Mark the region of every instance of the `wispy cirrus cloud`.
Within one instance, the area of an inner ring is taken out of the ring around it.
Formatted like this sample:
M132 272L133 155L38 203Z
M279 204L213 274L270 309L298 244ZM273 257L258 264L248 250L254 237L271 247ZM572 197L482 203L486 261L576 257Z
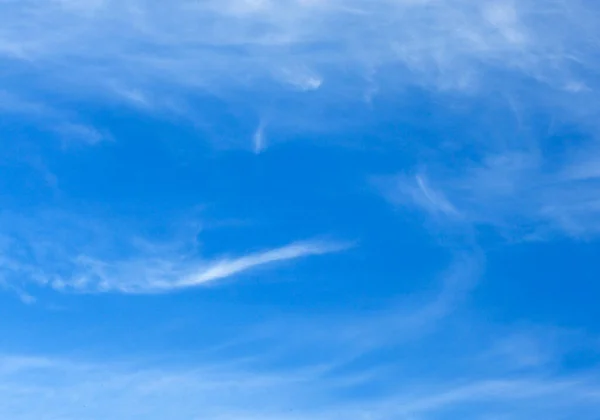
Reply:
M467 254L458 257L447 271L441 274L439 293L428 296L419 290L395 307L368 313L334 314L302 314L302 318L292 318L285 311L277 314L278 324L254 330L245 324L246 334L236 335L227 347L213 342L186 364L171 356L152 357L148 360L103 360L37 355L0 354L0 416L22 420L47 416L66 418L180 418L326 420L342 417L350 420L404 418L432 419L459 415L476 418L490 416L511 419L538 417L556 419L575 414L582 419L593 419L598 410L600 386L594 376L568 372L560 368L563 358L581 345L593 348L594 342L570 334L526 328L497 330L482 318L474 319L463 308L477 280L481 262L478 256ZM288 250L286 255L295 255L300 251Z
M351 117L344 109L353 105L365 113L378 99L411 101L411 87L435 95L442 108L452 108L457 95L467 102L479 99L504 101L517 114L546 113L561 122L581 126L596 134L600 132L595 116L600 110L596 92L599 86L595 75L599 8L591 1L488 0L476 3L466 0L432 0L320 1L176 0L168 7L156 0L49 1L29 0L0 2L0 62L7 69L4 90L20 101L28 100L56 110L61 120L52 120L49 129L68 140L78 139L85 144L97 144L99 139L113 138L101 127L94 127L85 107L72 104L93 104L92 108L125 106L160 119L178 117L206 134L205 139L214 143L240 146L260 153L266 146L264 126L251 127L266 114L272 133L328 131L341 127L366 125L365 119ZM219 100L227 110L236 109L254 121L243 124L247 135L226 140L216 125L221 124L203 113L201 102L208 97ZM436 182L434 174L422 173L424 183L431 188ZM24 118L35 117L39 109L28 107L20 115ZM288 137L281 135L269 139L269 144ZM49 30L61 26L60 35ZM290 106L280 106L284 97Z
M259 154L267 147L267 143L265 131L265 123L261 121L253 134L252 141L254 153Z
M50 280L49 285L58 290L96 293L101 292L140 293L162 293L213 284L261 268L276 264L318 255L338 252L348 248L350 244L331 242L306 241L293 243L285 246L232 258L223 258L205 261L195 258L140 256L127 260L106 261L79 255L73 261L74 274L69 277Z
M237 358L223 359L215 355L181 366L161 357L161 363L136 360L99 361L51 356L1 354L0 362L0 416L17 420L27 420L42 416L68 419L83 418L196 418L235 419L333 419L342 416L350 420L404 418L433 419L443 417L495 418L516 419L542 417L554 420L576 415L580 419L594 419L600 404L600 384L592 374L568 373L556 368L561 354L546 352L550 360L536 358L536 370L522 370L522 355L529 356L531 343L542 346L535 334L521 331L519 341L529 343L525 347L513 344L509 359L498 353L488 354L474 331L468 338L461 334L461 344L446 342L446 355L439 355L440 331L432 337L414 336L404 342L405 350L426 360L406 359L406 353L391 361L382 358L367 366L347 360L340 362L340 347L332 353L319 353L318 360L298 363L286 367L273 363L272 346L243 347ZM334 327L324 339L335 346L340 330ZM385 348L381 344L370 349L376 355ZM370 386L380 391L375 393L362 392ZM462 330L455 325L450 332L455 334ZM274 334L285 343L287 335ZM441 357L427 358L431 351ZM358 345L349 341L343 347ZM299 351L296 343L290 351ZM519 360L506 364L516 356Z
M332 419L342 415L348 419L431 418L461 412L476 416L495 414L517 419L521 415L546 415L550 420L569 413L579 413L581 419L592 419L598 391L597 384L584 378L560 379L489 379L458 384L440 383L427 389L421 386L419 391L398 390L385 398L353 401L335 396L362 384L367 379L348 375L332 378L321 370L308 368L295 371L266 372L215 366L198 367L182 371L166 368L142 368L137 365L84 363L53 358L2 356L2 363L12 368L0 374L1 414L7 418L23 420L52 416L66 419L137 418L158 419L167 416L172 418L259 419Z
M34 121L38 127L57 138L61 142L63 146L70 146L74 144L94 145L111 139L111 135L107 132L99 130L91 125L80 122L75 112L69 112L48 104L41 98L33 99L22 96L15 92L11 92L4 90L0 87L0 113L10 118L9 121L15 118L25 117L30 121Z
M254 268L282 261L292 260L310 256L320 255L342 251L353 245L349 243L322 242L314 241L312 242L300 242L258 253L250 254L245 256L232 259L222 259L211 264L206 268L199 272L193 273L176 284L176 287L188 287L208 283L235 275Z
M392 178L377 179L375 182L385 196L396 205L415 206L429 213L434 216L439 215L452 218L456 218L460 216L459 212L451 202L445 197L443 193L434 189L430 186L426 176L422 174L412 176L402 175Z
M93 146L101 142L110 140L111 138L110 134L101 131L93 127L78 123L62 123L53 129L53 130L63 142L63 144L69 145L73 143Z
M474 3L466 0L338 1L323 2L298 0L274 1L229 0L224 2L179 0L167 7L155 0L50 1L27 0L1 2L0 58L8 68L14 70L12 87L18 91L27 89L19 80L17 71L27 71L40 85L58 87L66 95L80 97L89 95L125 99L147 106L150 97L158 101L175 87L183 88L182 95L197 91L223 95L232 86L255 88L266 80L304 91L317 89L349 72L366 83L344 88L356 91L355 97L360 100L381 81L387 90L399 85L418 85L444 90L474 91L503 89L512 90L501 73L511 72L572 96L596 87L594 80L586 75L594 66L593 52L598 30L594 24L598 11L593 2L552 0L548 2L499 0ZM379 79L392 66L397 77ZM50 29L58 26L64 29L58 35Z
M196 231L182 235L165 242L142 239L132 231L122 230L119 235L109 235L107 224L83 220L73 223L56 216L39 216L39 220L53 220L49 225L37 228L25 219L7 217L2 224L4 229L0 244L0 281L4 286L17 291L25 296L29 286L48 287L58 291L86 293L101 293L106 292L136 294L163 293L189 288L210 285L250 272L283 263L315 256L340 252L352 247L354 243L328 240L295 241L284 246L243 253L238 256L202 257L194 241L186 237L195 237Z
M335 364L342 366L383 348L401 347L434 336L447 327L468 305L472 292L477 288L485 263L482 255L474 251L458 253L453 258L451 264L434 279L433 284L419 285L428 291L417 290L409 295L395 298L388 305L366 314L361 311L347 313L330 314L324 318L318 315L308 316L304 313L299 317L293 315L281 316L266 324L250 330L249 336L272 336L276 340L268 340L268 347L278 348L277 342L283 339L290 344L301 347L308 353L311 348L316 348L324 355L335 353Z
M386 178L384 193L395 205L415 205L436 216L438 221L471 225L490 225L505 233L522 238L539 239L556 232L577 238L588 238L600 234L600 197L597 193L599 183L594 166L596 159L594 149L584 156L576 146L576 159L561 157L562 162L552 166L550 158L544 158L541 149L533 152L521 152L506 150L491 154L476 162L465 159L464 163L453 168L434 163L428 175L433 185L424 184L420 175L412 178L401 175Z

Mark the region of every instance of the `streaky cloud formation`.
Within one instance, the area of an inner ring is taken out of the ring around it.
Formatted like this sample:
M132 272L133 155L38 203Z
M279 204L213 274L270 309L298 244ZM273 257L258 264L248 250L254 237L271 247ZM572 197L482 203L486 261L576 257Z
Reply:
M593 68L593 40L599 35L595 20L599 11L590 2L553 0L544 2L499 0L474 3L466 0L443 0L309 1L300 0L270 1L229 0L225 2L178 0L167 6L156 0L51 1L25 0L1 2L0 56L7 67L34 73L34 81L45 86L60 86L69 95L99 95L132 100L132 105L147 103L149 97L165 97L170 88L179 86L223 95L230 85L247 86L266 80L280 82L294 89L315 90L349 69L362 79L370 79L391 66L397 66L399 75L394 84L406 85L419 84L443 90L493 90L488 72L516 72L566 94L576 95L594 88L584 74ZM27 86L11 84L20 94ZM60 35L51 31L56 26L63 28ZM366 83L356 97L362 97L367 88Z
M545 170L540 151L528 153L516 153L508 151L501 154L488 156L482 163L466 163L464 167L453 169L448 177L448 168L433 169L431 177L435 183L433 188L418 176L411 180L402 175L388 178L385 182L384 194L397 205L416 205L433 214L447 216L445 221L495 226L501 231L527 239L541 239L552 233L557 232L574 237L587 238L600 234L600 209L596 192L599 184L594 171L590 169L589 157L566 163L551 171Z
M255 269L277 263L341 251L347 248L348 244L336 243L300 242L278 248L234 258L195 262L186 258L179 261L157 257L146 258L142 257L126 260L106 261L84 256L75 257L73 264L74 274L70 277L59 277L53 273L42 274L53 280L48 280L50 286L56 290L89 293L111 292L126 293L160 293L213 284Z
M414 205L435 216L440 214L446 217L453 218L459 218L460 214L453 204L440 192L433 189L432 188L424 175L405 176L400 175L391 179L379 179L375 182L382 189L382 193L394 203L398 205Z
M448 327L461 312L480 282L486 264L478 251L464 251L454 255L450 266L437 275L432 290L415 292L407 296L394 298L390 306L365 314L340 314L324 318L302 316L298 318L291 316L275 320L267 325L262 325L253 333L261 337L265 331L278 339L284 339L302 348L314 346L325 355L330 354L333 348L333 366L344 366L382 349L406 346L435 336Z
M261 121L255 131L252 138L253 147L254 153L258 154L265 150L267 146L266 136L265 131L265 124Z
M600 2L585 0L0 0L0 419L346 420L597 420L600 409L600 319L597 257L600 253Z
M297 259L310 256L327 254L341 251L348 248L350 244L339 243L299 242L282 247L233 259L225 259L213 262L200 270L173 284L164 285L168 288L182 288L196 286L227 278L235 275L261 266L278 262Z
M203 258L196 248L195 238L191 241L179 235L168 242L156 242L140 237L135 231L124 229L108 234L113 227L87 219L78 219L76 215L59 215L39 216L39 220L45 220L48 226L33 228L34 220L5 216L2 222L6 233L12 223L12 233L3 235L0 242L0 279L5 287L13 288L20 284L27 284L53 288L58 291L85 293L122 293L133 294L162 293L209 285L261 268L310 257L340 252L353 247L354 243L329 240L296 241L283 246L245 254L235 257ZM25 289L18 289L24 298L31 300ZM54 241L57 237L64 237L62 244ZM119 249L122 255L114 255L113 249Z
M550 360L538 360L530 370L523 370L519 360L531 353L528 348L519 345L524 340L541 345L545 344L532 330L519 332L520 339L512 343L511 358L496 352L486 355L488 345L473 331L471 339L478 344L466 355L465 363L447 364L452 357L442 356L440 360L421 360L416 371L406 360L382 361L368 367L352 366L352 360L340 363L340 358L320 351L317 361L286 367L263 369L258 361L270 358L273 345L260 346L260 358L241 343L237 358L223 360L218 357L191 369L165 365L157 367L148 360L125 360L94 362L45 356L5 354L0 355L0 395L5 404L0 405L0 415L17 420L26 420L47 416L69 419L83 418L98 419L110 417L145 418L162 418L176 413L176 418L255 419L332 419L341 416L347 419L431 418L463 415L469 418L509 418L546 417L555 418L576 413L583 420L594 419L599 405L598 394L600 385L594 375L552 373L550 366L562 354L554 350L549 353ZM334 327L322 340L334 346L362 348L359 341L369 336L356 335L354 341L338 341L340 332ZM423 336L413 336L403 343L406 348L417 342L416 351L423 351ZM381 395L360 394L368 386L384 387ZM272 340L286 342L288 335L281 331L272 333ZM478 367L479 373L464 370L466 366ZM435 333L436 340L444 338L443 329ZM461 330L444 326L455 335ZM340 399L339 395L353 395L352 399ZM563 342L571 342L574 336L565 336ZM304 343L303 353L313 351ZM402 381L398 381L399 372L404 372ZM379 346L368 350L374 352L381 350ZM32 397L38 402L30 406ZM297 341L290 351L297 350Z

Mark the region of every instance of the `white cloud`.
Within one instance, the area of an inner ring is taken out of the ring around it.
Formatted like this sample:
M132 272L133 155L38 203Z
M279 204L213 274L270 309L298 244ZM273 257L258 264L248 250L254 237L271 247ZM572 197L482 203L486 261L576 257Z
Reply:
M226 278L254 268L273 263L301 258L309 256L338 252L348 248L350 244L338 243L298 242L283 247L232 259L226 259L214 262L203 268L200 271L192 273L174 284L173 286L167 284L167 288L171 287L182 288L196 286Z
M168 256L141 255L128 259L104 260L81 255L71 260L70 267L73 273L69 276L61 276L51 272L44 272L46 268L42 266L38 268L50 286L57 290L90 293L115 292L124 293L162 293L211 284L266 266L316 255L338 252L348 248L348 244L328 242L298 242L281 247L237 257L211 260L201 260L188 256L166 255Z
M78 219L76 215L39 214L34 220L5 214L0 219L3 234L0 238L0 284L25 296L30 286L51 287L60 291L87 293L160 293L212 284L255 270L308 257L339 252L352 247L353 243L319 240L293 242L281 247L246 253L236 257L224 257L204 258L197 249L196 238L199 232L195 228L191 233L184 230L167 241L155 241L139 238L135 231L122 225L118 227L88 220Z
M481 262L476 255L459 255L448 271L443 274L440 292L424 300L416 293L392 309L360 314L353 310L348 317L328 311L322 315L302 311L302 318L278 312L274 323L254 331L246 325L225 347L213 342L206 351L194 352L194 362L170 366L171 357L151 357L151 361L77 360L53 356L0 354L0 417L21 420L38 418L85 419L103 418L186 419L195 418L276 420L335 419L342 417L350 420L404 418L430 419L460 415L472 418L495 415L510 419L531 418L559 419L574 413L582 420L593 419L598 410L600 386L593 376L566 373L557 369L557 354L545 345L554 338L521 328L517 332L493 330L482 318L467 318L461 309L480 272ZM263 261L283 256L291 258L304 252L304 248L291 247L262 257ZM518 370L524 365L537 365L537 370ZM439 352L441 342L445 351Z
M63 142L68 144L73 143L80 143L88 145L95 145L103 141L108 141L111 137L107 133L102 133L93 127L77 123L63 123L55 128L55 131Z
M291 69L282 69L276 73L275 77L280 79L294 88L301 91L311 91L319 89L323 82L322 78L306 68L299 68Z
M283 129L297 132L324 131L363 124L363 120L350 120L346 114L329 116L349 104L376 103L378 97L395 98L411 91L403 88L417 86L441 95L460 93L469 97L512 97L518 106L540 105L540 110L574 122L597 126L595 115L600 109L595 93L599 82L592 76L596 63L594 42L600 35L595 19L599 8L591 1L488 0L479 2L464 0L347 0L319 1L175 0L168 4L155 0L52 1L25 0L0 2L0 62L12 75L1 88L18 97L28 97L49 107L60 108L65 120L76 124L86 112L86 107L70 107L76 103L128 106L160 118L179 117L205 133L208 140L224 142L214 129L215 121L197 123L205 117L194 105L206 95L233 106L241 104L245 113L277 115L270 123L273 130ZM305 102L280 106L279 95ZM260 136L254 138L255 151L261 143ZM50 28L61 27L60 35Z
M467 0L417 1L413 0L339 1L305 1L301 0L267 1L228 0L223 2L180 0L170 3L168 7L156 0L56 1L25 0L1 2L0 7L0 50L8 64L41 69L36 77L69 89L82 89L102 94L107 85L115 82L132 91L143 87L159 92L171 84L213 90L216 84L244 84L273 76L304 89L316 89L321 85L322 73L339 74L349 71L364 74L391 64L411 71L398 77L409 83L425 84L445 89L470 89L484 85L486 68L516 71L553 86L568 85L574 78L574 64L592 69L590 42L599 34L592 17L598 14L592 2L532 1L495 0L474 3ZM53 27L62 27L61 34L51 31Z
M74 275L66 278L60 277L50 282L51 286L58 290L85 292L89 293L108 292L134 293L162 293L211 284L266 266L316 255L338 252L348 248L348 244L328 242L297 242L282 247L245 255L241 257L199 261L194 258L145 256L139 256L132 259L106 261L82 256L77 257L73 262Z
M410 206L414 205L434 216L442 214L447 217L458 218L460 214L451 202L449 202L442 192L433 189L429 184L424 174L420 174L413 176L407 176L401 175L392 179L380 180L378 183L381 188L384 195L390 199L393 203L401 206L406 205Z
M561 153L556 156L542 152L542 146L534 147L532 151L515 150L509 147L487 154L479 161L453 159L451 168L442 157L432 161L428 174L429 184L419 183L419 178L412 180L400 175L385 179L383 193L395 205L416 205L436 217L437 221L479 226L485 225L493 226L503 233L518 238L540 239L552 233L560 233L577 238L591 237L600 233L600 196L597 192L599 184L594 163L598 160L596 151L574 144L572 148L577 152L571 160L569 156L573 153Z
M81 419L125 418L130 419L182 419L209 418L213 419L300 420L308 419L329 420L342 417L349 420L405 418L431 419L461 415L471 418L499 418L512 419L533 418L560 419L573 415L582 420L594 419L600 404L600 384L592 377L557 374L518 374L507 372L493 376L480 375L472 370L462 372L453 378L440 373L450 367L447 360L432 359L425 363L428 367L420 377L397 375L398 369L410 372L410 361L399 361L395 369L382 363L374 367L344 370L335 364L311 364L288 368L264 368L268 359L263 352L261 369L244 359L199 361L195 364L177 367L152 364L139 360L135 362L83 361L42 356L0 355L0 416L16 420L24 420L44 418ZM366 386L376 386L381 392L356 394Z
M302 353L310 353L316 351L325 357L332 355L334 366L342 367L383 348L398 348L406 346L410 343L434 339L460 317L465 306L469 301L471 293L478 285L484 264L483 257L476 252L466 252L455 255L449 267L445 270L430 284L421 280L416 291L407 295L393 299L386 307L365 313L354 310L348 313L333 314L328 312L325 317L303 313L298 316L282 314L267 324L258 327L258 331L252 330L250 335L275 337L276 341L283 340L286 346L299 347ZM272 341L268 341L267 347L279 347Z
M0 89L0 113L12 117L20 117L25 116L31 120L35 121L39 126L57 136L60 141L71 144L75 143L91 145L95 145L111 138L109 134L100 131L92 126L81 123L73 113L63 111L57 108L47 105L41 100L34 100L24 97L19 96L9 91L4 91Z
M258 154L262 152L266 148L267 144L266 143L265 126L264 122L261 121L259 125L255 131L253 137L253 147L254 153Z

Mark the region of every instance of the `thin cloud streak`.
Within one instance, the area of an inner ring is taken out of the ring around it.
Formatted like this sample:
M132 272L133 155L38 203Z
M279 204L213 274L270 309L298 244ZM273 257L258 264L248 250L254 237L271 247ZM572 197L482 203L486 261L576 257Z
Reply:
M50 266L38 265L33 262L22 262L14 261L13 268L5 267L12 277L17 275L29 277L39 285L49 286L58 291L81 293L108 293L147 294L166 293L178 290L210 285L259 269L312 256L323 255L342 251L349 248L352 244L332 242L296 242L282 247L234 258L218 259L214 261L197 261L193 258L173 255L169 257L161 257L140 255L133 259L123 260L103 260L86 256L77 256L68 265L73 274L69 276L61 276Z
M63 292L82 293L115 293L138 294L163 293L190 288L212 285L253 271L312 257L341 252L353 247L356 243L317 238L310 240L292 242L283 246L264 249L260 251L243 253L237 256L223 255L207 258L198 251L198 231L190 232L188 225L198 224L188 222L169 239L161 241L140 237L135 230L122 225L118 228L91 218L79 218L75 215L38 215L33 218L5 215L0 215L0 226L3 230L0 241L0 285L8 290L17 290L24 295L34 294L33 289L43 287Z
M473 226L490 226L510 237L532 240L539 240L557 233L575 238L590 238L600 234L600 198L597 193L599 181L593 162L600 162L597 149L588 150L580 145L573 145L566 155L572 154L576 157L557 164L549 158L542 158L546 149L544 142L536 140L532 151L519 151L509 147L487 154L478 162L465 157L460 164L448 165L443 154L431 162L426 183L423 178L412 179L402 174L380 178L381 192L388 201L398 207L416 207L426 212L439 223L455 226L459 225L468 230Z
M442 192L436 190L432 187L424 174L419 174L414 176L410 176L400 175L394 178L377 179L376 183L380 188L385 196L392 202L399 205L415 206L430 213L433 217L441 215L453 218L459 218L460 214L454 205L446 198Z
M51 284L54 289L84 293L114 292L129 294L148 294L165 293L190 288L211 285L254 270L276 264L314 256L343 251L352 245L347 243L313 241L315 242L297 242L281 247L239 257L196 262L192 259L171 258L139 257L133 260L104 261L85 257L77 258L75 264L76 276L54 280Z
M175 289L192 287L206 284L225 279L250 270L275 263L299 259L311 256L321 255L343 251L351 246L350 244L340 243L299 242L282 247L233 259L225 259L214 262L187 277L172 284L165 285L167 289Z
M252 140L253 146L253 150L255 154L259 154L265 150L267 146L265 131L265 124L261 121L254 133Z

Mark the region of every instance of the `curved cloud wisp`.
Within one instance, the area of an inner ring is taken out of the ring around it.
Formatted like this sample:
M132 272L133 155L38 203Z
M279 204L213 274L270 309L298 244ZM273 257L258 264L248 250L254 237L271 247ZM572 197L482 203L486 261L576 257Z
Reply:
M306 257L338 252L348 248L349 244L320 242L297 242L285 246L234 258L227 258L201 262L172 260L152 257L120 261L102 261L80 256L76 261L76 275L67 279L59 279L51 282L52 287L59 290L72 291L87 293L112 292L131 294L161 293L213 284L251 271L278 263L288 262Z

